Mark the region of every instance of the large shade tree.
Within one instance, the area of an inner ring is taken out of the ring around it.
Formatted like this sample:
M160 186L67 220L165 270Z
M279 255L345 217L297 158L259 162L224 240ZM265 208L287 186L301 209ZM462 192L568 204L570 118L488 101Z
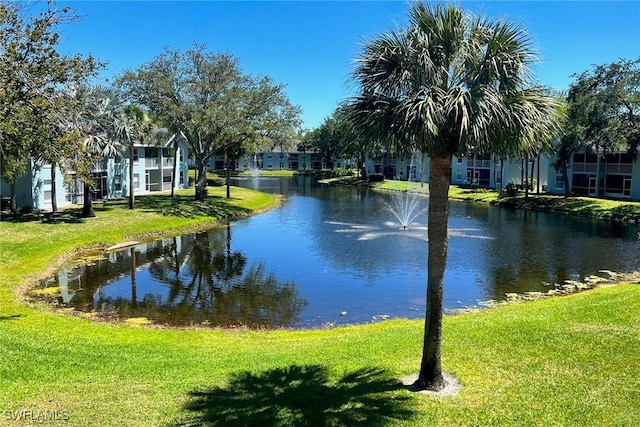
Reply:
M279 126L290 126L297 116L297 109L290 105L283 92L283 86L275 85L269 78L254 78L243 73L236 58L227 53L210 53L204 45L196 44L191 48L183 52L167 49L150 62L144 64L135 71L127 72L117 80L128 96L139 105L147 107L152 114L179 134L188 145L195 159L196 173L195 199L202 202L206 194L206 172L211 157L216 154L243 151L236 148L243 145L249 139L277 135Z
M364 44L362 53L358 57L352 76L362 92L353 100L352 117L357 126L373 127L395 152L420 152L430 156L428 231L428 264L427 307L422 362L414 388L438 390L445 386L441 365L443 279L447 260L448 202L452 156L473 153L490 153L500 157L537 151L551 140L557 117L555 101L538 88L532 86L531 65L536 59L529 36L521 26L511 22L476 16L452 4L427 5L418 1L410 6L407 27L391 30Z
M576 81L571 84L567 96L567 118L563 135L556 151L558 158L555 164L556 169L562 172L566 196L569 192L567 168L571 161L574 153L580 149L584 149L599 153L626 151L636 159L640 146L640 58L633 60L621 60L613 63L599 65L576 76Z
M371 154L378 155L382 149L381 142L376 134L370 133L368 129L355 126L350 117L350 105L342 101L331 114L324 119L320 126L306 133L303 138L303 142L320 154L325 162L333 162L340 158L357 160L357 168L362 178L367 178L365 163L366 156Z
M28 158L42 153L43 143L64 144L65 138L42 138L49 130L59 125L58 113L69 106L62 105L64 100L59 89L66 84L76 83L93 74L100 65L93 57L72 56L60 54L57 49L60 26L75 21L79 18L69 7L57 8L54 2L47 2L40 5L16 1L3 1L0 5L0 171L3 179L12 184L11 201L12 208L15 212L15 180L24 173Z

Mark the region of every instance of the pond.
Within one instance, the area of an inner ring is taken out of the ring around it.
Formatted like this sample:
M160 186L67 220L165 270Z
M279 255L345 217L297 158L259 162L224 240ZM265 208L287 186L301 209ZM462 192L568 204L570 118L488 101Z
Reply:
M321 185L306 175L282 178L237 178L233 184L286 195L286 202L280 208L209 231L166 239L102 255L89 262L76 262L66 266L43 286L60 289L56 302L76 309L119 318L141 317L158 324L303 328L368 322L393 317L420 318L425 314L426 273L426 196L412 196L417 218L404 231L392 211L396 194L375 192L363 189ZM451 202L448 263L445 278L444 306L448 310L476 306L482 301L505 298L506 293L549 290L549 284L582 279L603 270L629 272L639 269L640 242L637 237L640 227L538 212L514 210L479 204Z

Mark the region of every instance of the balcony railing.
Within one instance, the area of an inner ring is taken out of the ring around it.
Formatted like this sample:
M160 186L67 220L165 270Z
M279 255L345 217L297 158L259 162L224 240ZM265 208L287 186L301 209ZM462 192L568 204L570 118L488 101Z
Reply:
M467 162L467 167L484 168L491 168L491 160L480 160L468 159Z
M159 164L159 161L157 157L153 157L149 158L145 158L145 167L148 168L157 168Z
M573 171L577 173L596 173L597 169L597 164L595 163L574 163L573 166Z

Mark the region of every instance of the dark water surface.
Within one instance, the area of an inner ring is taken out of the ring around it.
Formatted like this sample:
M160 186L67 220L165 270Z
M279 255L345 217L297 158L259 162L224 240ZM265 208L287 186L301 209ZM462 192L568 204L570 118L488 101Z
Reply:
M69 265L45 286L61 286L61 303L81 309L126 317L146 317L155 322L177 325L200 324L216 326L246 325L254 327L314 327L330 324L360 323L388 317L423 317L425 313L426 265L426 215L422 214L407 230L401 230L389 208L395 194L381 194L361 189L318 185L309 177L298 176L291 178L237 178L235 185L284 194L288 199L282 207L232 224L228 227L167 239L109 254L91 263ZM640 227L545 213L514 210L478 204L450 202L449 256L445 280L444 306L449 309L471 306L490 299L502 299L507 292L546 291L549 283L561 283L567 279L579 280L601 270L632 271L640 268L640 243L637 237ZM428 198L416 197L419 210L427 206Z

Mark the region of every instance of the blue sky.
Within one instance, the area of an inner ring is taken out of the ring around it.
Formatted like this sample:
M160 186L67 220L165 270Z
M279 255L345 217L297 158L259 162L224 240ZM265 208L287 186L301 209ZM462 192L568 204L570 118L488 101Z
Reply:
M333 111L338 102L351 94L349 74L362 43L389 29L404 24L408 5L407 1L258 1L195 1L58 1L58 7L68 5L83 16L80 21L63 27L60 45L62 52L91 54L109 64L102 76L107 78L150 61L166 46L183 51L196 42L205 43L211 52L228 52L236 56L245 73L270 75L276 82L287 84L286 90L292 102L302 107L304 124L307 128L316 127ZM640 57L640 1L566 1L463 1L458 3L465 9L518 22L530 33L541 60L535 71L539 83L564 91L573 80L571 75L590 69L592 65L612 62L622 58L631 59Z

